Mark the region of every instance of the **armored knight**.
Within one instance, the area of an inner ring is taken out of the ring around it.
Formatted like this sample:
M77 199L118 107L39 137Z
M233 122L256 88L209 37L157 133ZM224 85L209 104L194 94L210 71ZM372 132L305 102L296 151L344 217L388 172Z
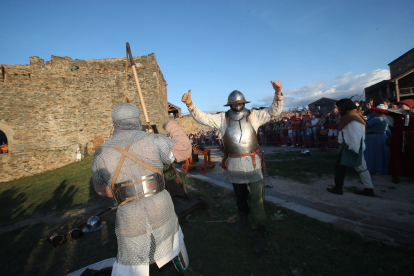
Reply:
M260 157L260 152L257 139L257 131L259 126L269 121L272 117L276 117L281 113L283 105L283 95L281 91L282 85L280 81L272 81L273 88L275 89L275 94L273 102L270 107L260 110L249 110L245 108L245 104L249 103L241 92L236 90L230 93L226 106L230 106L230 110L224 113L214 114L207 114L199 110L194 104L191 99L191 91L183 95L182 101L186 104L192 116L198 123L218 129L222 135L224 150L224 155L222 167L228 171L236 196L240 219L240 223L235 228L236 232L243 230L250 224L249 217L252 222L252 228L257 230L257 235L254 244L253 249L256 253L260 253L264 250L266 229L265 224L266 216L263 203L262 192L262 167Z
M192 147L182 128L173 120L168 121L162 126L170 134L172 139L155 133L144 132L139 118L140 113L137 107L128 103L115 105L111 114L114 126L114 133L95 153L91 171L93 175L93 184L97 193L104 196L114 197L118 204L115 228L118 245L117 258L113 266L112 276L149 275L149 265L155 263L160 267L172 260L177 270L184 275L194 275L189 266L188 257L182 234L170 195L164 188L163 177L163 164L171 164L174 160L182 161L190 157Z

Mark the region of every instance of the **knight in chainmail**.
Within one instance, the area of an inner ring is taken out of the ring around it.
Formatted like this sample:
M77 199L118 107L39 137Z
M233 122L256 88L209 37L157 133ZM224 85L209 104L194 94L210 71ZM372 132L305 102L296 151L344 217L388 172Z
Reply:
M225 169L232 183L236 196L240 219L240 223L236 226L235 231L240 231L246 228L250 224L249 217L252 222L252 228L257 230L257 235L254 244L253 249L256 253L260 253L264 251L266 229L265 224L266 216L263 203L262 192L262 181L263 177L260 156L260 150L258 146L257 133L259 126L267 122L281 113L283 105L283 95L281 91L282 85L280 81L271 81L272 85L275 91L274 101L270 107L260 110L249 110L245 108L245 104L249 103L241 92L237 90L230 93L226 106L230 106L230 110L224 113L214 114L207 114L199 110L194 104L191 99L191 90L183 96L182 100L187 106L191 114L196 121L201 124L218 129L222 135L224 147L224 158L221 166Z
M117 258L112 269L112 276L119 275L125 276L134 275L149 275L149 265L155 263L160 267L172 260L178 271L184 275L193 275L193 271L189 268L188 257L183 239L183 234L179 225L170 194L164 188L162 173L164 164L171 164L174 160L183 161L191 156L191 145L182 128L173 120L168 121L162 126L171 136L172 140L164 136L143 131L143 127L139 118L140 113L137 107L129 103L115 105L111 114L114 126L113 136L108 139L95 153L91 171L93 175L93 184L96 191L101 195L115 198L118 204L115 228L118 245Z

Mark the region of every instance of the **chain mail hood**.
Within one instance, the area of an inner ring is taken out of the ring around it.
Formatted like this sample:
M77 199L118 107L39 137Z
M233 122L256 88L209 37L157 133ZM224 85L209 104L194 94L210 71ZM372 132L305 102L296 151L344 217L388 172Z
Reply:
M142 124L139 118L140 117L140 113L138 109L135 105L128 103L117 104L112 110L111 115L113 121L114 127L114 132L118 130L138 130L143 131Z

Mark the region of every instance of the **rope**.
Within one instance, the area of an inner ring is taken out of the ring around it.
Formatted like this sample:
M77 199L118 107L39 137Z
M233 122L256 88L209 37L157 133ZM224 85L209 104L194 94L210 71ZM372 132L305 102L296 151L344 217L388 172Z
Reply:
M187 222L188 221L195 222L203 222L210 223L223 222L232 223L236 223L236 215L235 215L231 217L226 220L209 221L197 220L189 220L189 218L191 215L192 214L188 214L186 217Z

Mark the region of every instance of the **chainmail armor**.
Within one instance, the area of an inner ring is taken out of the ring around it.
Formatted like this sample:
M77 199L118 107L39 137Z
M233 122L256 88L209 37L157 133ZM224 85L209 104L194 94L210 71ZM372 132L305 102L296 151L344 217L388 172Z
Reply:
M250 183L258 181L262 179L263 177L261 169L261 160L256 153L256 168L253 167L253 159L251 156L237 157L230 157L228 160L228 175L231 182L237 184Z
M151 264L158 261L171 251L173 247L174 234L178 231L179 226L170 194L166 190L149 197L144 197L118 206L115 227L118 245L117 263L132 266ZM111 185L114 174L122 154L113 147L125 148L127 145L131 145L128 152L147 164L162 171L163 164L170 164L173 160L171 151L176 141L160 135L141 131L142 127L139 118L139 110L131 104L120 104L113 109L112 116L114 123L114 135L105 142L95 153L92 168L92 172L95 182L99 184ZM142 176L153 174L153 171L149 170L126 157L124 161L118 177L115 183L139 181ZM138 119L123 119L138 115ZM123 107L119 105L126 105L126 112L122 113ZM137 110L132 110L131 105Z

